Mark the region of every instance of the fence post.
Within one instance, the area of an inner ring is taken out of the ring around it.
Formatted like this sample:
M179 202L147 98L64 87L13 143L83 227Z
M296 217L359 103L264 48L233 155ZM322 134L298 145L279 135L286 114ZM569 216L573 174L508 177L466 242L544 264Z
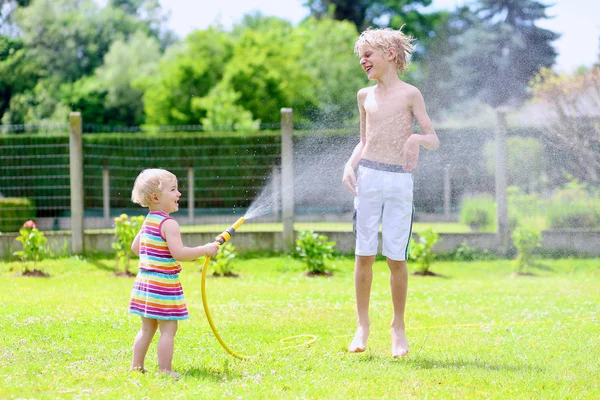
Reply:
M188 168L187 174L188 192L188 214L189 224L193 226L194 220L194 215L195 211L194 209L195 205L194 192L195 188L194 187L194 172L193 168Z
M103 170L103 214L105 222L106 228L111 228L110 213L110 175L109 168L105 167Z
M450 172L451 168L450 164L447 164L444 168L443 172L444 182L444 216L449 219L451 212L451 176Z
M495 183L497 210L497 224L498 228L497 235L500 255L507 255L510 241L510 235L508 219L507 182L508 166L507 133L506 110L502 109L497 109L498 125L496 131L496 160Z
M279 217L280 210L281 204L280 206L281 198L281 182L280 171L279 166L275 165L272 168L272 174L271 172L272 179L271 183L272 189L272 198L271 200L273 204L272 208L272 212L275 218Z
M292 108L281 108L281 169L282 167L281 178L282 208L283 236L283 248L284 252L289 252L293 250L295 238L293 225L294 223L294 184L293 161L293 124L292 120L293 112Z
M84 209L83 186L83 157L82 134L82 120L80 112L71 112L69 117L70 133L70 193L71 215L71 248L73 254L82 254L84 250Z

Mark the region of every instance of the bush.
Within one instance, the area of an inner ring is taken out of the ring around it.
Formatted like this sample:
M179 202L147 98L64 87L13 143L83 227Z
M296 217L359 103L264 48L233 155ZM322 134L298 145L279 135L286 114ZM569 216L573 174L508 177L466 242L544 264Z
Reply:
M589 188L586 183L581 183L574 178L562 189L556 193L550 201L547 213L550 227L554 229L595 229L600 228L600 193Z
M115 242L113 242L112 246L116 253L115 273L118 273L119 265L123 263L123 270L125 274L130 274L129 267L131 252L131 247L133 242L143 223L145 216L139 216L130 218L125 214L121 214L120 216L114 219L115 225Z
M418 263L417 270L417 274L422 275L433 275L429 270L432 263L436 255L432 251L433 247L439 240L438 234L431 229L426 229L418 234L418 239L416 242L412 237L411 240L409 258Z
M515 229L512 233L513 244L517 250L516 269L516 273L523 274L528 273L528 268L536 266L536 259L534 253L535 249L541 247L541 234L535 230L520 226Z
M42 260L42 259L50 254L46 248L47 240L43 232L39 231L33 221L31 220L25 222L19 231L20 235L15 239L22 244L23 250L15 252L12 254L19 257L22 263L23 273L29 272L28 263L29 261L33 262L33 269L35 272L37 262Z
M0 232L16 232L20 230L22 222L23 221L31 220L35 218L36 210L32 200L25 198L0 198Z
M237 257L237 253L235 248L230 242L226 242L225 244L221 246L219 252L212 258L210 263L214 269L213 275L222 276L235 276L234 270L232 266L232 261Z
M296 249L300 258L305 260L309 274L326 274L332 270L326 265L325 261L333 256L335 243L334 241L328 241L328 237L326 235L315 233L311 230L307 230L299 232L296 242L297 246Z
M494 230L496 215L496 204L493 198L488 195L482 195L480 196L476 196L463 200L461 208L461 215L460 219L462 223L469 226L476 231L485 231Z
M480 261L485 260L492 259L496 256L487 250L483 250L471 247L468 243L462 242L454 251L450 253L450 258L454 261Z

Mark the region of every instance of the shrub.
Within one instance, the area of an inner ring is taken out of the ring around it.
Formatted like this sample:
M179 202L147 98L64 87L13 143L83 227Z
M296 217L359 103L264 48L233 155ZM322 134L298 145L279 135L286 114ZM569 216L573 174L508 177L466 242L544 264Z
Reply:
M430 228L423 231L418 234L418 240L411 239L409 258L410 259L418 263L417 270L417 274L422 275L433 275L429 270L434 259L435 255L432 251L435 244L439 241L439 237L437 233L433 232Z
M296 249L300 258L305 260L309 274L326 274L332 270L326 265L326 260L331 258L334 253L334 247L336 243L333 241L328 241L328 237L326 235L315 233L311 230L304 230L299 233L296 242Z
M237 253L235 248L230 242L226 242L225 244L221 246L219 252L212 258L210 263L214 269L213 275L222 276L235 276L234 270L232 266L232 261L237 257Z
M476 231L484 231L493 230L495 226L496 212L496 204L493 198L488 195L483 195L464 199L461 208L461 223L469 226Z
M123 270L126 274L130 274L129 268L131 253L131 246L144 221L144 216L139 216L130 218L125 214L121 214L120 216L114 219L115 225L115 242L113 242L112 247L116 252L115 274L118 272L120 264L123 264Z
M15 232L20 230L22 221L31 220L35 218L36 210L32 200L25 198L12 198L9 197L5 198L0 198L0 232Z
M520 226L515 229L512 233L513 244L517 250L516 269L516 273L523 274L528 273L528 268L536 265L536 259L534 253L535 249L541 247L541 234L536 230Z
M477 261L490 259L494 256L487 251L471 247L468 243L462 242L451 255L452 260L457 261Z
M556 193L550 201L550 205L548 208L548 216L550 227L554 229L593 229L600 228L600 194L590 189L586 183L581 183L574 178L562 189Z
M37 229L35 223L32 220L26 221L19 231L20 235L15 239L22 244L23 250L15 252L12 254L19 257L22 263L23 273L29 272L28 266L28 262L33 262L33 270L35 270L37 262L42 260L42 259L50 254L47 248L45 247L47 243L47 239L43 233Z

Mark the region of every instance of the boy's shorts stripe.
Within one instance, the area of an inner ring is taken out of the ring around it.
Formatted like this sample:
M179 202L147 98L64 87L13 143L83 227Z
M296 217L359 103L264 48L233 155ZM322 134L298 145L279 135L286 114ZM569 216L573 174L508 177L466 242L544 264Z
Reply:
M408 260L409 255L410 251L410 245L411 241L413 224L415 211L414 210L414 206L413 204L412 210L411 221L409 233L407 242L405 256L405 260Z

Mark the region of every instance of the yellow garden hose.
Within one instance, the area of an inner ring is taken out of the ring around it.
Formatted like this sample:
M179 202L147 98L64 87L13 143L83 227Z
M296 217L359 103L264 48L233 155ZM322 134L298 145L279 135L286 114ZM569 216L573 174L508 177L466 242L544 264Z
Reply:
M231 355L239 359L247 359L257 357L257 355L247 356L237 354L226 344L220 335L213 321L208 305L206 293L206 275L211 257L206 256L205 259L202 270L201 283L201 292L203 305L206 316L210 326L215 336L224 349ZM241 217L225 231L215 239L221 246L230 239L233 234L245 220L245 218ZM283 343L295 338L302 337L309 337L308 341L301 344L285 347L278 350L282 350L300 346L308 345L316 341L317 337L314 335L305 334L285 338L280 340Z

